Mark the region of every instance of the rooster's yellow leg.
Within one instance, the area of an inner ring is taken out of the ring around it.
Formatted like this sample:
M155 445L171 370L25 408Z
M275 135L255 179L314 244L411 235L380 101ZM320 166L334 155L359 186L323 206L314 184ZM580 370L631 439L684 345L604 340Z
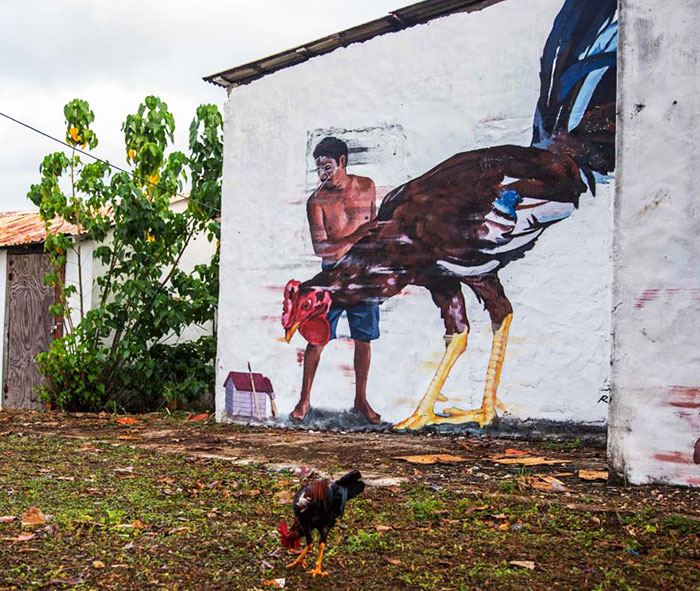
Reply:
M468 329L461 333L453 334L445 352L424 396L417 408L411 416L393 426L394 429L417 429L437 422L442 418L434 414L434 405L436 401L445 401L444 397L441 393L442 388L452 368L457 360L465 352L467 344Z
M454 408L450 408L443 410L447 417L437 417L435 422L459 424L471 422L477 422L482 427L491 424L496 415L496 409L504 409L503 405L497 397L497 392L504 360L509 330L513 314L509 314L503 320L500 325L494 332L491 354L488 367L485 389L481 407L474 410L465 410Z
M306 563L305 558L308 553L313 546L313 543L307 544L301 552L299 556L291 563L285 566L288 568L293 568L301 564L303 568L306 568Z
M329 574L327 571L322 571L322 561L325 548L325 543L321 541L320 545L320 549L317 561L314 569L306 572L313 575L314 577L318 575L325 576Z

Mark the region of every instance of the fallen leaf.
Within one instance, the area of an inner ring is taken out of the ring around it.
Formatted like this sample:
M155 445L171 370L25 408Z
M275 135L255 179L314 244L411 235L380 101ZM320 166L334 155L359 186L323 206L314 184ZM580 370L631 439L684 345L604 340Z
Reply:
M158 478L158 482L163 484L172 485L176 482L175 478L169 477Z
M489 509L489 505L483 505L469 508L464 512L468 513L472 512L485 510Z
M9 431L0 432L0 437L4 436L8 436L8 435L12 434L12 432L11 430L7 430Z
M117 436L117 439L122 440L133 440L138 439L138 437L131 435L121 435Z
M314 472L312 469L305 465L302 465L295 469L295 474L301 478L308 478L312 476Z
M275 503L279 505L285 505L290 504L292 500L292 496L290 491L286 490L278 491L274 496Z
M97 560L94 560L96 561L93 561L92 566L97 569L100 569L105 568L105 563L101 561Z
M388 526L380 525L378 525L374 528L379 532L383 532L391 530L392 528Z
M36 537L36 534L30 533L25 533L15 537L9 537L1 538L6 541L10 541L23 542L28 541Z
M439 463L448 464L453 463L466 462L470 460L462 457L446 454L430 454L428 455L402 456L393 457L396 459L416 464L421 464L425 465Z
M87 443L82 446L75 451L92 451L100 452L104 451L88 443Z
M388 490L394 494L399 494L403 492L403 490L398 486L393 485L391 486L384 487Z
M139 519L136 519L131 525L132 528L140 530L147 529L151 527L143 521Z
M140 420L133 417L122 417L115 420L116 423L124 425L130 425L137 424L141 422Z
M48 581L42 587L46 587L54 585L70 585L72 586L77 585L83 582L82 579L55 578Z
M522 485L530 488L547 492L571 492L571 489L567 488L565 484L559 480L551 476L542 475L542 476L523 477L518 478L518 482Z
M210 417L208 413L201 413L203 414L199 414L192 416L191 416L187 419L190 421L201 421L206 419Z
M508 456L524 456L531 455L531 452L512 448L507 448L504 453Z
M515 560L513 561L509 561L510 566L511 565L516 566L524 568L531 570L535 570L535 562L533 561L523 561Z
M529 466L555 464L566 463L570 463L572 460L558 459L547 459L537 456L530 456L528 457L491 457L490 460L500 464L513 464Z
M286 581L284 578L279 578L277 579L266 579L262 581L263 585L272 587L283 588L285 587Z
M46 517L41 510L37 507L30 507L22 516L22 525L25 526L38 525L42 525L46 523Z
M510 530L510 524L506 522L500 525L499 526L499 530L504 531L506 531Z
M273 568L273 565L268 562L264 560L260 562L260 565L262 570L269 570Z
M9 523L14 521L18 518L15 516L11 516L7 515L9 516L0 516L0 523Z
M578 475L580 479L590 481L601 480L608 481L608 471L585 470L581 469L583 470L579 470Z
M133 467L131 466L126 466L128 467L120 468L115 468L114 471L117 475L124 476L128 476L133 475Z
M382 556L383 560L388 563L396 566L401 565L401 560L386 556Z
M573 476L576 474L572 472L556 472L552 474L552 476L557 477L564 477Z

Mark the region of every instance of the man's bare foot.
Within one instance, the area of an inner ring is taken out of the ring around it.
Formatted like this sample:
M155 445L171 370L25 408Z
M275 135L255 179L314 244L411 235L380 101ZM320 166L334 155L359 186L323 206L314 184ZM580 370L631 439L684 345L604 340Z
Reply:
M381 416L372 409L368 402L365 401L364 403L355 403L354 410L361 412L366 418L370 424L379 424L381 420Z
M300 401L296 406L294 410L290 414L290 420L297 422L303 421L309 411L310 405L308 402L304 402Z

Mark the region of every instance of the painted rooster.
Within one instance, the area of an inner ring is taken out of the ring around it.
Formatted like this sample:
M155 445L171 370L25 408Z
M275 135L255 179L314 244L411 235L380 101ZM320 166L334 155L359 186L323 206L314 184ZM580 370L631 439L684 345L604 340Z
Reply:
M540 94L535 112L532 143L527 147L505 145L456 154L426 173L391 191L384 199L377 215L378 225L356 244L336 265L305 282L290 281L285 288L283 323L288 340L297 328L311 344L326 344L329 332L325 315L331 303L349 307L372 297L383 302L411 284L427 288L440 311L445 326L447 349L423 398L413 414L393 427L412 429L434 424L475 422L482 426L493 423L501 406L497 393L513 311L498 276L500 268L526 255L547 227L570 216L579 205L579 197L589 190L595 196L596 176L614 171L617 37L616 0L566 0L554 23L541 57ZM441 391L453 365L466 349L469 326L461 285L467 285L484 305L492 321L493 339L482 406L474 410L450 408L436 414L434 403L446 400Z
M328 534L338 518L343 516L347 502L361 493L365 487L359 471L354 470L334 481L323 479L303 486L293 498L293 507L295 518L290 530L283 521L279 526L282 546L291 549L298 548L301 536L305 537L306 545L295 561L289 564L286 568L293 568L299 565L306 569L306 556L313 546L312 531L318 530L320 537L319 553L314 570L307 571L314 576L329 574L321 568Z

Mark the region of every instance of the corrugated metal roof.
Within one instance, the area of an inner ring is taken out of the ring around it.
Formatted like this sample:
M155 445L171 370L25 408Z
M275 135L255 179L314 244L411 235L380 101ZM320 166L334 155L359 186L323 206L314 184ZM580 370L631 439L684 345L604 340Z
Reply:
M46 230L44 221L40 219L38 212L0 212L0 248L23 245L36 244L44 242L46 238ZM74 235L78 233L76 226L67 222L61 218L56 218L51 224L51 233L60 233Z
M386 16L265 58L205 77L205 81L227 88L246 84L279 70L299 64L313 57L325 54L354 43L366 41L377 36L398 31L454 13L480 10L504 0L427 0L397 10Z

